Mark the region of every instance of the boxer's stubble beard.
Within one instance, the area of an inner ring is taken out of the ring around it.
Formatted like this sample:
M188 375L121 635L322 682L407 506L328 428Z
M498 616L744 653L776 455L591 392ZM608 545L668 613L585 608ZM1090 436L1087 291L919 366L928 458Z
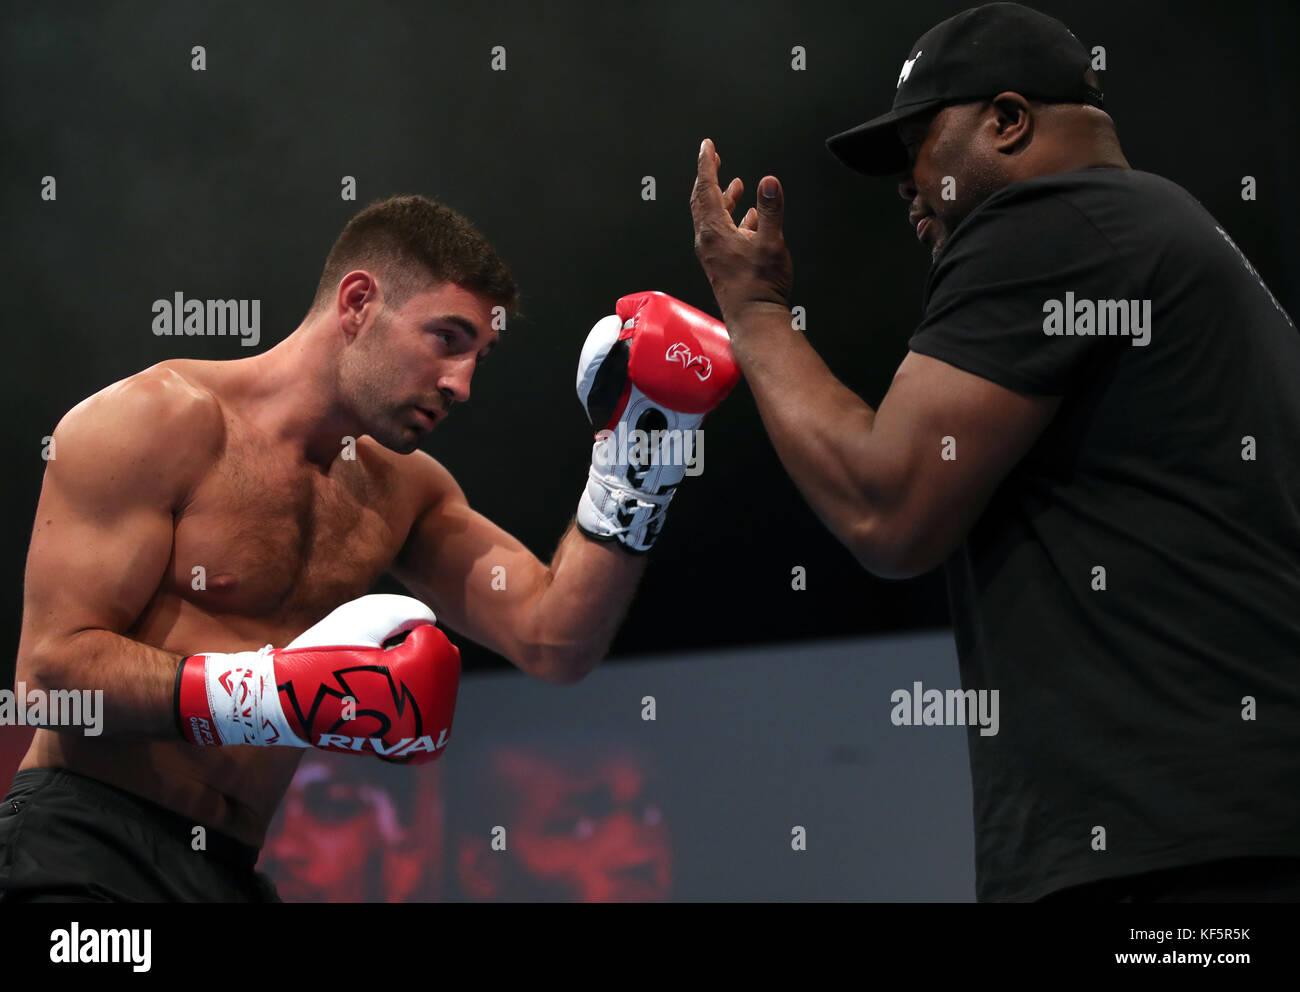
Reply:
M421 435L402 419L407 403L395 403L391 394L394 383L400 383L406 371L399 362L393 359L391 344L392 320L382 309L368 332L351 347L356 351L350 355L345 353L340 379L345 401L355 411L363 432L384 447L399 454L408 454L417 448Z

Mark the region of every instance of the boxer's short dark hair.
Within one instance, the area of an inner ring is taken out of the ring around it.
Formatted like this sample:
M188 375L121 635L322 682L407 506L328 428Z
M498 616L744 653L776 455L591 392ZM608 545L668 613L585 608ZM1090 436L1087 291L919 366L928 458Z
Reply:
M461 214L442 203L417 195L403 195L372 202L349 221L329 251L311 309L316 312L332 304L340 280L349 272L360 267L374 270L380 276L388 305L399 308L415 293L434 284L456 283L515 314L518 307L518 290L508 269L484 236Z

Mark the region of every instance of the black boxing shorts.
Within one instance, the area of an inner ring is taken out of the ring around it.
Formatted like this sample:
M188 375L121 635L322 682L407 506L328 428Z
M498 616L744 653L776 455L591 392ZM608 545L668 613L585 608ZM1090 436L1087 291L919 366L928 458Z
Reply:
M206 826L203 851L192 848L194 822L169 809L105 783L59 768L19 770L0 806L0 902L280 902L270 879L254 869L260 851Z

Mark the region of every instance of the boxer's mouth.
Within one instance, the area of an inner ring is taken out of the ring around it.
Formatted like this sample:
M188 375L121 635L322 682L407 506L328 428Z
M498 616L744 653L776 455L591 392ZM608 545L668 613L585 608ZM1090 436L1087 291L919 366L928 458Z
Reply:
M425 429L432 429L445 415L446 412L416 405L414 409L420 416L424 423Z

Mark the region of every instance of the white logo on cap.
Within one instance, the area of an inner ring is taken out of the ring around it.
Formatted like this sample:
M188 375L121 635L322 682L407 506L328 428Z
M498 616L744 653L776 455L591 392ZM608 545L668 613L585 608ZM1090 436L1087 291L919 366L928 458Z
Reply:
M920 49L912 58L905 61L901 69L896 89L905 81L909 78L912 69L916 61L923 52Z

